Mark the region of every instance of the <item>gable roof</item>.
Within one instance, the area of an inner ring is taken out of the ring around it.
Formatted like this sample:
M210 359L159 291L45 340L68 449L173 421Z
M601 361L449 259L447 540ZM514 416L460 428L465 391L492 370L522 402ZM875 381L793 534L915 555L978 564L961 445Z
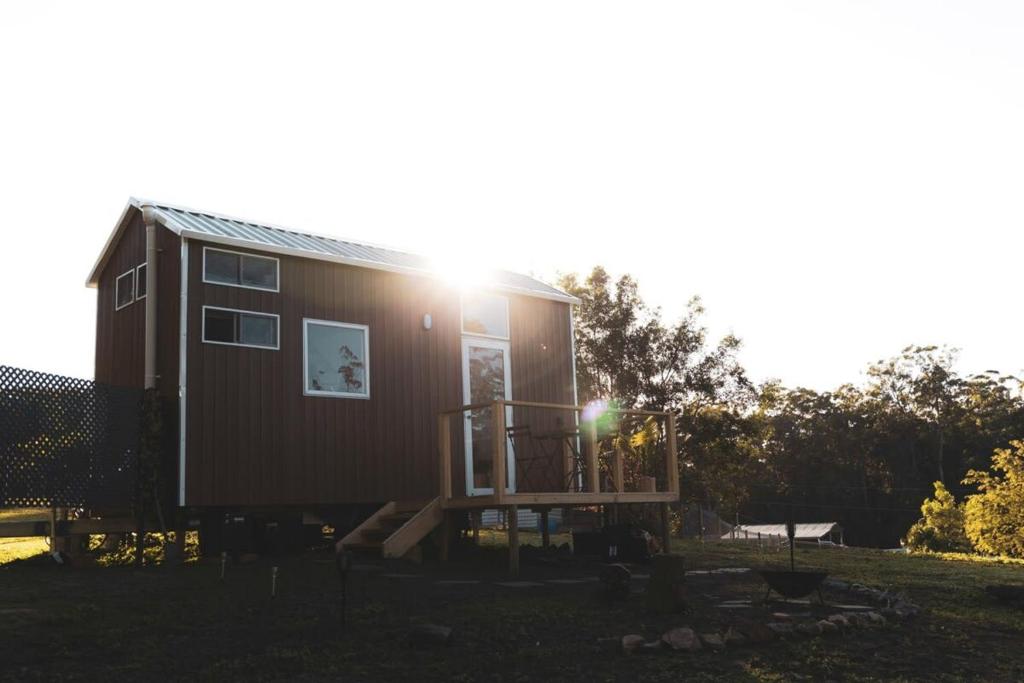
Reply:
M127 224L131 208L140 209L145 205L153 208L157 221L173 232L183 237L266 252L334 262L360 267L406 274L439 277L428 258L378 245L290 230L280 227L162 203L130 198L119 220L85 283L91 287L97 286L100 275L113 248ZM500 291L578 304L578 299L535 278L509 271L495 270L481 286Z

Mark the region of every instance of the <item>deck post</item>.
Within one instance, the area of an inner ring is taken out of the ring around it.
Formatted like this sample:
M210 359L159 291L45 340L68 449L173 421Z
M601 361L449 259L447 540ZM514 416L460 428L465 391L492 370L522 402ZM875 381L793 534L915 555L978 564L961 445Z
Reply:
M500 505L505 495L506 483L506 452L507 442L505 412L505 401L498 399L492 405L492 422L494 434L492 476L492 482L495 502Z
M550 544L549 515L549 510L545 507L540 513L540 518L542 529L542 546L545 550Z
M669 507L669 503L660 503L661 511L661 531L663 551L665 553L671 553L671 537Z
M620 493L624 492L624 453L620 443L617 439L614 453L613 474L613 481L616 493Z
M439 558L441 562L447 562L449 558L452 526L451 521L451 512L447 510L442 510L442 522L440 527L441 537L440 541Z
M679 493L679 475L675 415L670 409L666 417L666 436L667 442L666 465L666 471L668 491L677 494Z
M512 505L507 508L507 522L509 553L509 571L512 576L517 576L519 573L519 540L518 517L518 505Z
M440 494L442 508L452 496L451 459L451 449L450 416L443 413L438 416L438 427L440 470Z
M586 439L587 481L587 487L590 492L596 493L600 493L600 484L598 466L598 450L597 427L596 420L591 420L586 423L585 431Z

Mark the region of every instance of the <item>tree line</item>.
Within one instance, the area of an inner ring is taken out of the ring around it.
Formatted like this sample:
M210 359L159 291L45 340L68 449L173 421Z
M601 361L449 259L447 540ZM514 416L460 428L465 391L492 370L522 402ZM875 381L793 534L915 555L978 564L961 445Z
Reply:
M560 278L559 286L581 300L574 318L579 400L614 399L628 407L673 410L677 416L683 502L712 509L727 521L738 515L745 523L783 522L790 513L799 521L832 521L843 526L848 544L888 547L895 546L921 515L920 507L938 481L958 499L976 492L983 481L967 474L989 471L993 452L1024 436L1024 400L1021 380L992 370L964 377L955 370L956 351L942 346L908 346L893 357L868 364L866 382L844 384L828 392L787 386L777 381L754 384L737 358L742 341L733 335L712 340L703 322L704 310L698 297L690 300L681 318L666 324L659 311L643 302L636 280L627 274L616 279L598 266L585 276L570 274Z

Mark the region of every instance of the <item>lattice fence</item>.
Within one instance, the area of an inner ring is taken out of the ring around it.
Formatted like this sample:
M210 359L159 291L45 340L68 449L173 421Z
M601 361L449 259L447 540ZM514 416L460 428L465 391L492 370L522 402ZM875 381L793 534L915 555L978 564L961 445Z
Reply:
M143 390L111 386L94 382L0 365L0 507L80 507L127 506L131 504L135 492Z

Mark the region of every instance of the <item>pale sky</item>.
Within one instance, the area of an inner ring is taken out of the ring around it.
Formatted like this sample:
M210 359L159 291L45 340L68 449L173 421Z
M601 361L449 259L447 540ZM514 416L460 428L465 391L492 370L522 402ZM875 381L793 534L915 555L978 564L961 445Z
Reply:
M431 253L443 250L553 280L557 271L584 271L597 264L638 277L645 297L675 317L694 293L704 297L713 333L736 332L745 342L742 359L753 377L825 389L862 378L865 365L915 342L961 346L963 371L1024 369L1019 269L1024 243L1024 4L1011 2L638 2L92 3L38 1L0 4L0 286L3 314L0 363L92 377L95 295L83 282L129 195Z

